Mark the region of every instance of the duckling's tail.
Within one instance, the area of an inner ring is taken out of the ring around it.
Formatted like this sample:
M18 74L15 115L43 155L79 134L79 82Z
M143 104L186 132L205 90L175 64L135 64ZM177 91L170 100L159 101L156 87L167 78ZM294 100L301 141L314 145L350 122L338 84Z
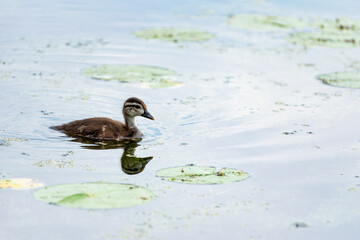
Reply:
M50 129L57 130L57 131L61 130L60 127L61 126L51 126Z

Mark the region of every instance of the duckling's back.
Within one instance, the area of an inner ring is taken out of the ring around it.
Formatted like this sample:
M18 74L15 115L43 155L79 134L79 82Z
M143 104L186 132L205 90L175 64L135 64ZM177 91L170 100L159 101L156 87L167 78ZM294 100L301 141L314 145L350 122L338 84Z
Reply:
M94 118L91 118L79 120L74 121L63 125L51 127L54 129L64 132L69 135L74 136L83 137L92 139L107 140L114 140L124 138L131 138L132 132L134 131L129 130L123 123L107 118L103 118L98 117Z

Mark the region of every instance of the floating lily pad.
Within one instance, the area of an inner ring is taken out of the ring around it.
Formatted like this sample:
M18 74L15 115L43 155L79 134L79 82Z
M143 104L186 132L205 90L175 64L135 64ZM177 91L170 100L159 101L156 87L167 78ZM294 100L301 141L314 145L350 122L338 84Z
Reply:
M82 183L72 184L56 185L42 188L36 191L33 195L39 200L53 204L74 208L93 209L102 209L119 208L133 206L145 203L155 198L155 196L153 192L145 188L133 185L113 183L96 182L94 183Z
M189 166L176 167L163 169L158 171L157 174L158 177L162 177L165 180L169 181L185 183L194 184L219 184L223 183L240 181L245 179L249 177L248 173L236 169L224 168L218 170L214 167L203 166L199 166L187 165Z
M12 179L1 179L0 182L0 189L6 188L19 189L26 189L42 187L43 185L43 183L36 182L32 179L28 178L14 178Z
M356 20L344 18L339 18L335 19L331 19L319 20L314 21L311 25L320 29L323 31L328 31L335 32L333 31L346 32L359 32L360 30L360 20Z
M304 46L314 45L330 47L356 47L360 45L360 35L352 32L300 32L291 34L288 40L296 44L306 45Z
M297 44L301 44L307 46L316 45L320 46L333 47L356 47L360 46L360 21L342 18L331 20L332 19L318 20L314 21L311 25L321 30L320 32L300 32L292 34L289 38L289 42L290 41Z
M163 41L174 42L200 42L210 40L215 37L214 36L214 35L210 33L203 31L190 29L176 28L151 28L147 29L144 29L133 32L134 35L139 38L150 39L155 39Z
M360 88L360 72L336 72L334 73L324 74L318 76L318 79L322 80L324 83L335 86L339 87L352 88Z
M101 65L103 66L98 66L87 68L82 71L83 75L96 79L107 80L113 80L123 82L136 83L140 83L149 87L158 88L170 87L181 84L176 79L178 74L171 70L163 68L150 66L132 65Z
M307 22L300 18L283 16L273 16L254 14L244 14L240 15L230 15L228 18L227 23L232 26L240 28L248 29L253 30L267 30L269 31L286 30L298 28L302 28L307 26Z

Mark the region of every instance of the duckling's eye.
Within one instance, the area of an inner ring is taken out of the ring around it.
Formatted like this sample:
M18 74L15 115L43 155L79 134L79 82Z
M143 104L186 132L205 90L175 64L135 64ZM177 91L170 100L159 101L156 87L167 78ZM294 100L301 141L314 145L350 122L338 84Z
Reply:
M136 110L137 109L140 109L141 107L137 105L135 105Z

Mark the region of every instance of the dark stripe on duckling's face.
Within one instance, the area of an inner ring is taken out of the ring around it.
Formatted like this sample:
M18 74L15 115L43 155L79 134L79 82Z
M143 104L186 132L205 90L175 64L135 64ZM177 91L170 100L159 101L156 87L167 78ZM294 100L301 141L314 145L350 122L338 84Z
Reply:
M141 109L141 107L142 106L133 104L129 104L125 106L125 108L129 107L133 107L137 109Z
M126 115L135 117L136 116L142 116L146 118L148 118L152 120L156 120L154 118L147 110L145 103L143 103L140 99L134 98L129 98L124 104L123 110Z

